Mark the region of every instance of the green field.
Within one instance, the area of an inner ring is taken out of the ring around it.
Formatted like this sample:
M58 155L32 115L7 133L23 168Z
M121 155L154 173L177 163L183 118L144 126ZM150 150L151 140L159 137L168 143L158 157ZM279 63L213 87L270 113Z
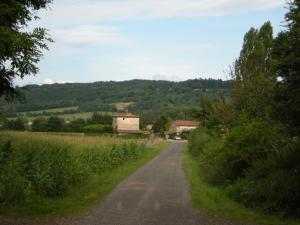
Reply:
M252 222L257 224L274 225L300 225L300 221L290 220L284 220L273 216L265 215L250 209L246 208L241 204L234 201L228 197L225 190L221 187L214 186L207 183L204 178L204 175L197 163L198 163L190 154L186 145L184 152L183 163L183 167L187 178L190 184L190 190L192 197L193 206L198 209L213 217L220 218L225 218L231 220L243 221Z
M42 117L46 118L50 116L51 115L40 115L43 113L62 113L69 110L78 110L78 106L75 106L71 107L65 107L48 109L33 111L21 112L17 113L17 115L29 119L29 121L37 117ZM94 112L77 112L79 113L74 113L69 114L67 113L56 116L66 119L64 120L72 120L81 118L82 119L86 119L91 117L93 113ZM118 102L116 103L112 103L112 105L116 105L115 106L118 111L123 111L129 107L131 105L135 103L131 102ZM107 113L111 114L108 112L97 112L100 113ZM32 115L35 114L37 115Z
M27 218L41 218L63 216L83 212L98 203L123 179L132 173L146 162L156 156L160 151L166 147L169 143L159 140L149 147L144 144L145 140L139 139L135 139L127 140L122 138L110 137L95 137L59 135L43 133L15 132L0 132L0 199L1 203L0 208L0 214L4 216Z
M118 111L122 111L126 110L129 106L134 104L134 102L117 102L119 103L114 103L115 106Z
M81 112L79 113L69 114L65 114L55 115L56 116L60 118L62 118L66 121L72 121L78 119L85 119L91 118L94 112ZM31 122L36 118L47 118L54 115L43 115L29 116L23 113L19 114L19 115L27 119L29 121L27 122ZM16 119L16 117L10 117L12 118L7 118L10 119ZM107 113L105 112L96 112L99 113ZM106 114L110 114L112 113L108 113Z
M58 113L63 112L67 110L77 110L78 108L78 106L73 106L75 107L68 107L56 108L41 110L34 111L22 112L18 113L18 115L22 116L26 116L26 113L39 114L44 113L42 112L53 113Z

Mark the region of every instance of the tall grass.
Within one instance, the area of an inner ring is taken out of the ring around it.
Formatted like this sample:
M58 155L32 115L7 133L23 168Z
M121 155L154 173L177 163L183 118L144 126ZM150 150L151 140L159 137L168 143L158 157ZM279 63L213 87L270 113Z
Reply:
M72 146L72 149L81 150L92 149L101 150L107 147L110 147L115 144L121 144L134 142L135 143L140 140L126 140L122 138L119 138L107 136L86 136L79 134L71 134L63 135L59 133L32 132L14 132L6 131L0 133L0 137L8 137L13 140L18 141L24 141L28 142L35 141L46 141L59 144L67 144Z
M47 134L18 132L0 133L0 211L9 206L25 204L38 196L51 199L60 198L67 196L71 190L87 182L94 177L119 167L128 161L135 160L142 156L147 151L145 146L141 141L131 140L131 141L109 137L91 137L51 135Z

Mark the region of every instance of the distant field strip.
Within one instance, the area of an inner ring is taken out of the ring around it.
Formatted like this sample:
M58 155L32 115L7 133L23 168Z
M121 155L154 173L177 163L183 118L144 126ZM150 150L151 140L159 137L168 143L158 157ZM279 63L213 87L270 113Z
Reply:
M78 108L78 106L75 106L71 107L67 107L57 108L47 109L34 111L20 112L19 111L18 115L26 115L26 113L39 114L43 113L44 112L56 113L57 112L63 112L67 110L77 110Z

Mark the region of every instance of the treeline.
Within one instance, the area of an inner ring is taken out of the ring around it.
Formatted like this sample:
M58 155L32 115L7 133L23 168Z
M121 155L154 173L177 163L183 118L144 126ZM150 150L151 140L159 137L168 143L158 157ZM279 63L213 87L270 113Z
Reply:
M30 124L26 117L28 114L24 117L20 116L15 119L6 119L0 116L0 129L22 131L27 130L37 132L79 132L101 134L110 133L114 133L112 126L112 116L109 114L95 112L90 119L78 119L67 121L57 116L41 117L36 117ZM145 111L140 114L140 129L150 132L159 133L163 138L170 127L173 120L199 120L200 116L200 107L194 106L180 105L173 107L163 107L159 110L149 110Z
M208 79L195 79L181 82L143 80L136 80L117 82L113 81L105 82L85 83L63 84L41 85L43 86L33 85L29 85L21 88L24 98L24 103L19 103L7 104L4 100L0 100L0 104L5 110L8 115L12 116L19 112L25 112L43 110L55 108L78 106L78 112L94 112L98 111L107 112L114 112L116 109L113 103L124 102L135 102L130 106L129 110L135 113L139 113L143 111L159 109L166 106L172 106L185 104L190 105L198 103L201 93L205 92L212 96L222 93L228 95L231 93L232 81L227 81Z
M234 82L233 95L230 101L221 98L217 101L203 100L201 104L201 118L203 122L203 126L194 131L190 136L189 151L198 161L199 168L203 170L208 182L224 187L231 197L249 207L281 217L291 217L300 218L300 116L300 1L292 1L289 5L289 11L286 15L286 30L280 33L274 39L271 25L268 21L259 29L252 28L245 34L243 46L239 57L235 62L231 72Z
M29 125L27 120L21 117L13 120L4 120L2 129L7 130L11 130L22 131L29 130L35 132L79 132L101 134L110 134L114 133L112 125L112 116L107 114L97 113L93 113L92 117L88 119L78 119L70 121L66 121L63 119L56 116L52 116L47 118L38 117L33 120Z

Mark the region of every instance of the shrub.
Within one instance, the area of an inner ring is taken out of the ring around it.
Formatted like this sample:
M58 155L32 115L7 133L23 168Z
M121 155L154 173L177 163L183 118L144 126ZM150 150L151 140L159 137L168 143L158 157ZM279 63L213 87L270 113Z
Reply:
M189 145L188 143L190 153L194 156L198 156L203 153L204 149L206 148L208 144L214 141L214 139L211 134L211 133L208 129L204 127L200 127L191 132L191 133L189 137Z
M180 133L180 137L184 140L187 140L188 139L190 134L191 134L191 131L183 131Z
M42 118L38 118L34 119L32 123L31 130L35 132L39 132L48 131L47 120L48 119Z
M269 154L267 158L258 160L254 162L252 167L246 172L244 179L240 179L229 188L229 192L233 198L244 203L246 206L259 209L269 213L275 213L282 216L300 216L300 194L299 190L300 184L300 141L298 140L289 144L284 148L276 152Z
M19 117L17 119L13 120L5 120L4 123L4 128L6 129L18 131L22 131L26 130L26 127L24 119L23 119Z
M54 116L50 117L49 117L47 121L47 131L52 132L57 132L62 131L64 123L64 120L58 117Z
M271 152L276 151L276 146L280 146L282 137L277 127L273 125L268 122L256 119L248 122L239 124L233 128L231 130L225 140L219 156L218 155L219 161L217 162L220 166L220 171L224 177L227 182L231 183L240 178L242 178L245 176L245 172L249 169L256 160L263 159Z

